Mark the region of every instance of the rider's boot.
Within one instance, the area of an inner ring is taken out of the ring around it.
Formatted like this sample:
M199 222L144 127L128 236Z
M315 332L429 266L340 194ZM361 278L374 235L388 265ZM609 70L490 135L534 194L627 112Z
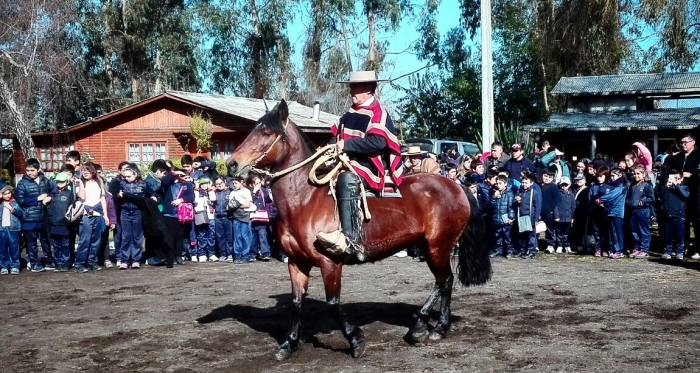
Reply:
M351 172L343 172L338 176L337 189L338 209L341 226L342 231L338 230L328 233L321 232L316 235L318 243L334 255L353 254L353 252L360 261L365 261L365 251L363 246L359 244L360 234L361 216L359 204L361 190L360 186L361 180L359 176Z

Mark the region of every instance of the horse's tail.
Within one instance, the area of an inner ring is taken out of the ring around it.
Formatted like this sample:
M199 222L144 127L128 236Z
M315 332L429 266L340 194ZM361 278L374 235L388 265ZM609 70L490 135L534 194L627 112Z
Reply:
M464 230L459 241L458 266L457 268L458 278L462 285L469 287L470 286L481 285L490 280L492 272L491 262L489 256L488 240L485 236L485 226L483 218L475 196L467 190L465 190L470 206L470 216L467 225Z

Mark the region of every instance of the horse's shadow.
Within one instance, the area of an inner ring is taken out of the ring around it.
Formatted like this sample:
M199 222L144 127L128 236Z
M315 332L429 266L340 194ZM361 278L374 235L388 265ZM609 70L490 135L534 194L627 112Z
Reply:
M276 299L277 305L267 308L257 307L249 305L234 305L230 304L214 309L208 314L197 319L200 324L206 324L231 319L244 324L250 328L259 332L266 333L279 343L283 342L288 331L292 300L291 294L277 294L269 297ZM342 309L349 323L359 326L363 326L377 322L403 327L409 329L415 322L415 313L419 310L420 306L413 304L390 302L359 302L342 304ZM302 340L312 343L316 347L335 349L323 345L315 336L320 333L326 334L339 329L338 325L328 312L326 303L315 299L306 298L304 302L304 308L302 312ZM431 319L437 319L439 313L435 309L431 313ZM458 317L453 316L451 321L457 321Z

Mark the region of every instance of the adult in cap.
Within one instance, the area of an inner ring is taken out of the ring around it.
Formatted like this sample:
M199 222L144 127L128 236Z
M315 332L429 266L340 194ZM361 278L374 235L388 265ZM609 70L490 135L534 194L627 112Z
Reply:
M529 159L524 155L524 149L521 143L514 143L510 149L511 157L505 162L504 166L508 171L511 178L515 179L519 179L521 174L524 169L530 169L531 171L535 171L535 164Z
M341 230L326 233L322 232L317 235L318 243L336 255L358 253L358 259L363 260L364 248L359 244L361 222L359 206L360 194L360 183L364 183L369 189L381 192L384 187L384 177L386 168L396 187L401 184L403 171L400 153L400 147L392 120L375 96L378 83L384 81L377 79L376 71L355 71L350 73L349 80L337 82L348 85L352 103L350 108L331 129L336 141L337 151L347 153L351 164L357 174L344 169L337 178L337 199Z
M410 168L406 172L407 174L422 173L429 173L440 174L440 168L437 162L433 159L429 157L422 156L428 152L422 151L419 146L410 146L406 151L401 153L402 156L407 156L411 164Z

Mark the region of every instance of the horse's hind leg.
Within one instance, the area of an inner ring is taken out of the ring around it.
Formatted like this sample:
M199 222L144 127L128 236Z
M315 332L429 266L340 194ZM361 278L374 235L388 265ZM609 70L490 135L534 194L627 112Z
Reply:
M293 305L291 316L291 323L289 332L286 337L284 342L278 346L275 356L276 360L283 360L289 357L294 351L298 349L301 329L301 314L303 306L303 301L307 294L309 278L310 267L306 268L301 268L297 265L290 262L288 266L292 285Z
M447 332L450 326L451 299L454 276L450 274L446 281L443 283L441 291L441 299L440 316L437 325L429 334L429 339L434 340L438 340L443 338Z
M340 301L342 264L338 264L330 262L322 264L320 267L326 293L326 299L328 308L331 315L338 323L344 336L350 344L352 349L352 357L359 358L365 353L366 345L364 339L364 334L360 328L347 322L341 308Z
M426 259L428 265L436 279L434 287L426 301L416 315L416 321L409 334L411 340L416 343L423 342L429 335L432 340L440 339L445 333L449 327L450 323L450 309L453 280L449 259L450 255L450 250L443 250L434 247L424 252ZM430 312L440 298L442 298L440 316L437 326L429 333L428 329Z

